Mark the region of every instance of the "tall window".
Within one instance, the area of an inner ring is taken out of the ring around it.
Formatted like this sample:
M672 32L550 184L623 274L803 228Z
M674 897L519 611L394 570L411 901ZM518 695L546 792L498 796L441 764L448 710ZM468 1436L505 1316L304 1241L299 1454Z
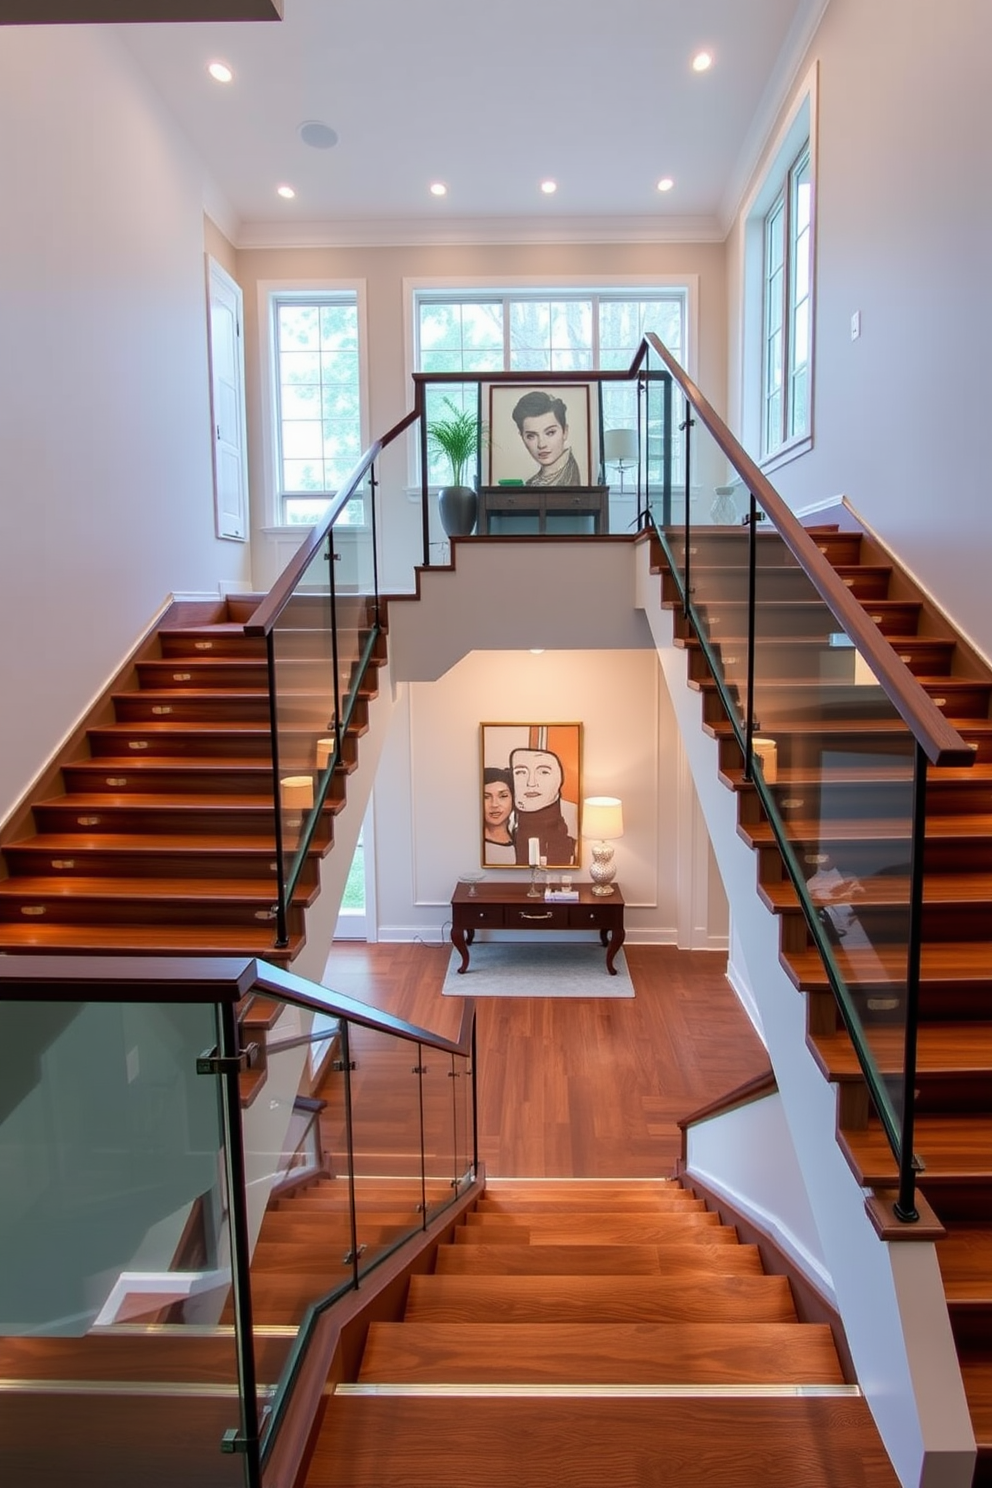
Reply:
M628 367L646 331L654 331L684 365L687 290L681 287L659 290L599 291L417 291L415 298L418 370L429 372L555 371L581 373ZM603 428L637 427L636 383L602 384ZM427 418L437 417L444 397L460 408L475 408L476 384L452 384L428 389ZM441 484L448 474L442 458L431 464L428 479Z
M275 454L278 518L288 525L316 522L362 453L358 303L354 290L328 293L277 293L271 296L271 336L275 406ZM364 497L350 502L341 520L355 524L365 521Z
M762 456L768 456L809 432L809 394L811 341L812 185L808 139L788 170L782 190L764 218L764 280L762 408Z

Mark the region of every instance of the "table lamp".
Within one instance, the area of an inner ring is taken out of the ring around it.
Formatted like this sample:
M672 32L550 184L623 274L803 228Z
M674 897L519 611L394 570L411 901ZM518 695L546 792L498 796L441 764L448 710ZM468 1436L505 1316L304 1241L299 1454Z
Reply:
M624 493L624 469L638 464L639 454L637 430L629 428L607 429L603 435L604 463L616 465L620 473L620 493Z
M622 802L615 797L598 796L587 798L583 801L582 825L582 836L593 841L593 862L590 868L590 875L593 881L593 893L598 896L606 896L614 893L613 882L616 875L612 842L624 835Z

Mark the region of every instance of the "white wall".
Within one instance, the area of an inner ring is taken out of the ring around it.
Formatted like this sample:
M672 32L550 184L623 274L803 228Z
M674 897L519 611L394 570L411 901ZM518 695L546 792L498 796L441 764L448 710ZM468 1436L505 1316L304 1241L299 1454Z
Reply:
M988 117L988 60L992 47L992 9L986 0L956 0L942 7L923 0L831 0L801 72L819 62L819 130L814 449L773 475L773 484L796 509L843 493L987 655L992 655L992 613L987 600L987 569L992 543L988 414L991 398L992 295L988 291L992 256L992 137ZM732 348L739 340L740 222L730 238L728 261ZM849 322L860 310L862 337L852 343ZM731 368L731 407L737 396L737 376Z
M698 811L694 792L680 802L677 731L654 651L547 651L535 657L528 651L472 651L435 682L415 682L402 685L376 782L376 883L380 940L441 939L450 927L450 900L458 872L479 867L481 847L480 722L557 721L583 723L583 794L617 794L624 802L625 836L616 843L617 882L625 895L628 939L675 943L678 937L680 898L700 876L706 880L710 852L704 830L695 841L702 874L679 856L679 810ZM696 947L726 947L726 904L718 882L697 906ZM488 869L487 878L520 879L520 871ZM589 850L584 845L578 879L588 880Z
M202 169L175 128L149 97L138 73L108 27L2 27L0 36L0 341L5 351L0 380L0 676L5 701L0 722L0 818L14 802L172 591L218 591L219 581L247 578L247 549L214 537L206 338Z
M726 366L726 268L722 243L546 244L527 244L239 249L237 277L244 290L253 531L257 534L267 521L263 489L269 478L262 447L263 370L259 364L258 288L260 283L364 281L367 296L370 437L381 436L414 407L409 362L412 318L404 281L456 284L469 281L491 285L561 282L597 285L616 279L635 284L663 274L698 284L698 318L691 350L691 366L719 410ZM381 460L381 576L386 589L410 590L413 565L422 561L420 493L406 494L415 471L414 444L404 437ZM271 583L277 540L255 541L255 583Z

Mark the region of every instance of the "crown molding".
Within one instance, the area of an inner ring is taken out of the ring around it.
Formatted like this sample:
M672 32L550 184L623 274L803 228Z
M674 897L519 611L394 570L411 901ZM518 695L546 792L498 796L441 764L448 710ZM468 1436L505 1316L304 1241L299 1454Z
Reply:
M444 246L514 244L722 242L726 233L716 217L680 218L638 217L618 218L503 218L448 219L443 222L426 219L396 219L317 221L294 224L242 221L235 244L238 249L404 246Z

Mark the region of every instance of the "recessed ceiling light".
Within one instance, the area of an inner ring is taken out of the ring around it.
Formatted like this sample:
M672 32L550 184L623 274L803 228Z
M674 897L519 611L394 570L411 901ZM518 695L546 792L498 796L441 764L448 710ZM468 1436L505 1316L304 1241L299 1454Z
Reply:
M430 184L430 192L437 197L444 197L447 193L447 186L442 182L437 181Z
M277 187L277 194L281 197L287 200L295 198L296 194L295 189L291 186L287 184L282 184Z
M544 654L545 648L530 648L530 654L535 655L535 656Z
M210 76L215 80L221 83L228 83L232 81L233 77L233 70L225 63L218 60L210 63L207 70Z
M657 190L660 192L666 192L672 189L674 182L673 178L667 176L660 179L657 184Z
M710 68L713 60L712 56L708 51L702 50L695 55L692 60L692 67L695 72L704 72Z
M557 189L557 184L554 180L548 179L541 182L541 191L545 194L550 195L555 193Z
M338 134L332 127L321 121L315 120L307 120L298 126L298 135L304 143L312 148L324 150L334 147L338 142Z

